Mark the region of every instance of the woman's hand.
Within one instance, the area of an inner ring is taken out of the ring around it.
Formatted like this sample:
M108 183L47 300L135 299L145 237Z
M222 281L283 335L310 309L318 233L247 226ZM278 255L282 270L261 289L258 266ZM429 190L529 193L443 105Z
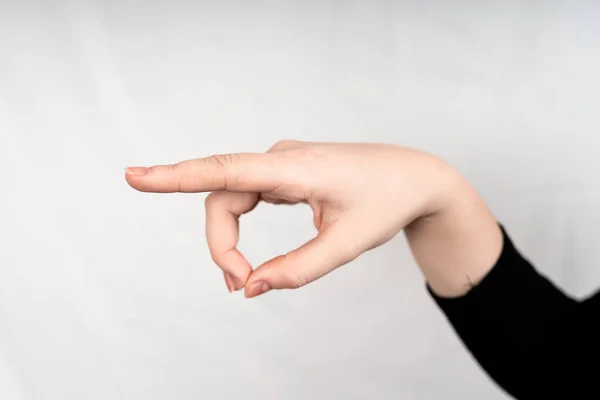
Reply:
M413 249L420 248L430 239L442 239L450 232L427 222L441 216L462 198L456 195L466 186L459 175L445 163L431 155L393 145L373 144L312 143L282 140L265 153L226 154L186 161L174 165L127 168L126 180L132 187L143 192L211 192L206 199L206 235L212 258L223 271L229 291L245 288L245 297L253 297L272 289L289 289L301 287L353 260L361 254L385 243L406 227L410 227L414 237ZM315 238L298 248L265 263L253 271L246 259L237 249L239 216L252 210L259 201L277 204L308 203L313 211L313 221L318 233ZM440 291L451 293L443 287L445 278L441 278ZM425 262L431 262L431 256L425 256Z

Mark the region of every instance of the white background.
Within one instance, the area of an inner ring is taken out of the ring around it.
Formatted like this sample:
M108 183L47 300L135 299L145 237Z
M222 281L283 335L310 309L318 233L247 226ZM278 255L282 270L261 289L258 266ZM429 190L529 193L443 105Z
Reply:
M600 222L598 153L600 118L600 7L597 2L559 1L462 1L239 1L0 1L0 397L4 400L157 399L503 399L507 398L473 362L427 294L402 236L300 291L274 292L251 301L227 292L220 272L211 261L204 240L203 195L149 195L130 190L123 178L123 166L165 163L222 152L263 151L279 139L390 142L417 147L438 154L460 169L488 201L519 247L540 269L573 295L586 295L600 283L598 228ZM255 265L292 248L314 234L308 208L262 206L243 219L241 248Z

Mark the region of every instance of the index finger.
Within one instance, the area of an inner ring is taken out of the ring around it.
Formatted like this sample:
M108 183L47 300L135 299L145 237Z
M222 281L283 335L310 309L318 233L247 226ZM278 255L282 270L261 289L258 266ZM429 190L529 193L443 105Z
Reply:
M216 191L245 192L267 192L275 190L283 181L284 168L277 154L265 153L238 153L234 154L225 154L184 161L176 164L147 167L130 167L126 169L126 179L129 185L142 192L166 193L180 192L185 193L211 192Z

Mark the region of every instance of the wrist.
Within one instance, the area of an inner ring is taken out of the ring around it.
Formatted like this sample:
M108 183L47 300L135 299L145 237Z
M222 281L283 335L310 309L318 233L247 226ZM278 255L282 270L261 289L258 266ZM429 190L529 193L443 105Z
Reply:
M429 177L428 181L429 193L424 199L423 206L414 222L418 223L425 219L431 219L450 212L460 204L461 200L468 196L472 195L470 186L458 171L442 160L430 156L426 170Z
M495 219L484 201L467 181L455 170L449 168L438 183L438 189L429 201L428 212L415 220L404 230L416 261L433 291L442 297L456 297L464 294L484 277L494 265L501 251L502 245L501 231Z

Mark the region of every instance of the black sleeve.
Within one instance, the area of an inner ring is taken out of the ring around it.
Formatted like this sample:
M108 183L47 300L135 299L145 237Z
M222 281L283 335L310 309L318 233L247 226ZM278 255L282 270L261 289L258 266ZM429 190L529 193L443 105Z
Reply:
M535 270L513 245L504 228L502 228L504 240L503 250L496 264L483 280L465 295L457 298L440 298L428 287L430 293L468 350L490 377L509 394L518 400L533 399L583 399L600 398L600 387L596 382L600 350L600 322L597 317L600 310L600 296L596 294L584 300L578 300L568 296Z

